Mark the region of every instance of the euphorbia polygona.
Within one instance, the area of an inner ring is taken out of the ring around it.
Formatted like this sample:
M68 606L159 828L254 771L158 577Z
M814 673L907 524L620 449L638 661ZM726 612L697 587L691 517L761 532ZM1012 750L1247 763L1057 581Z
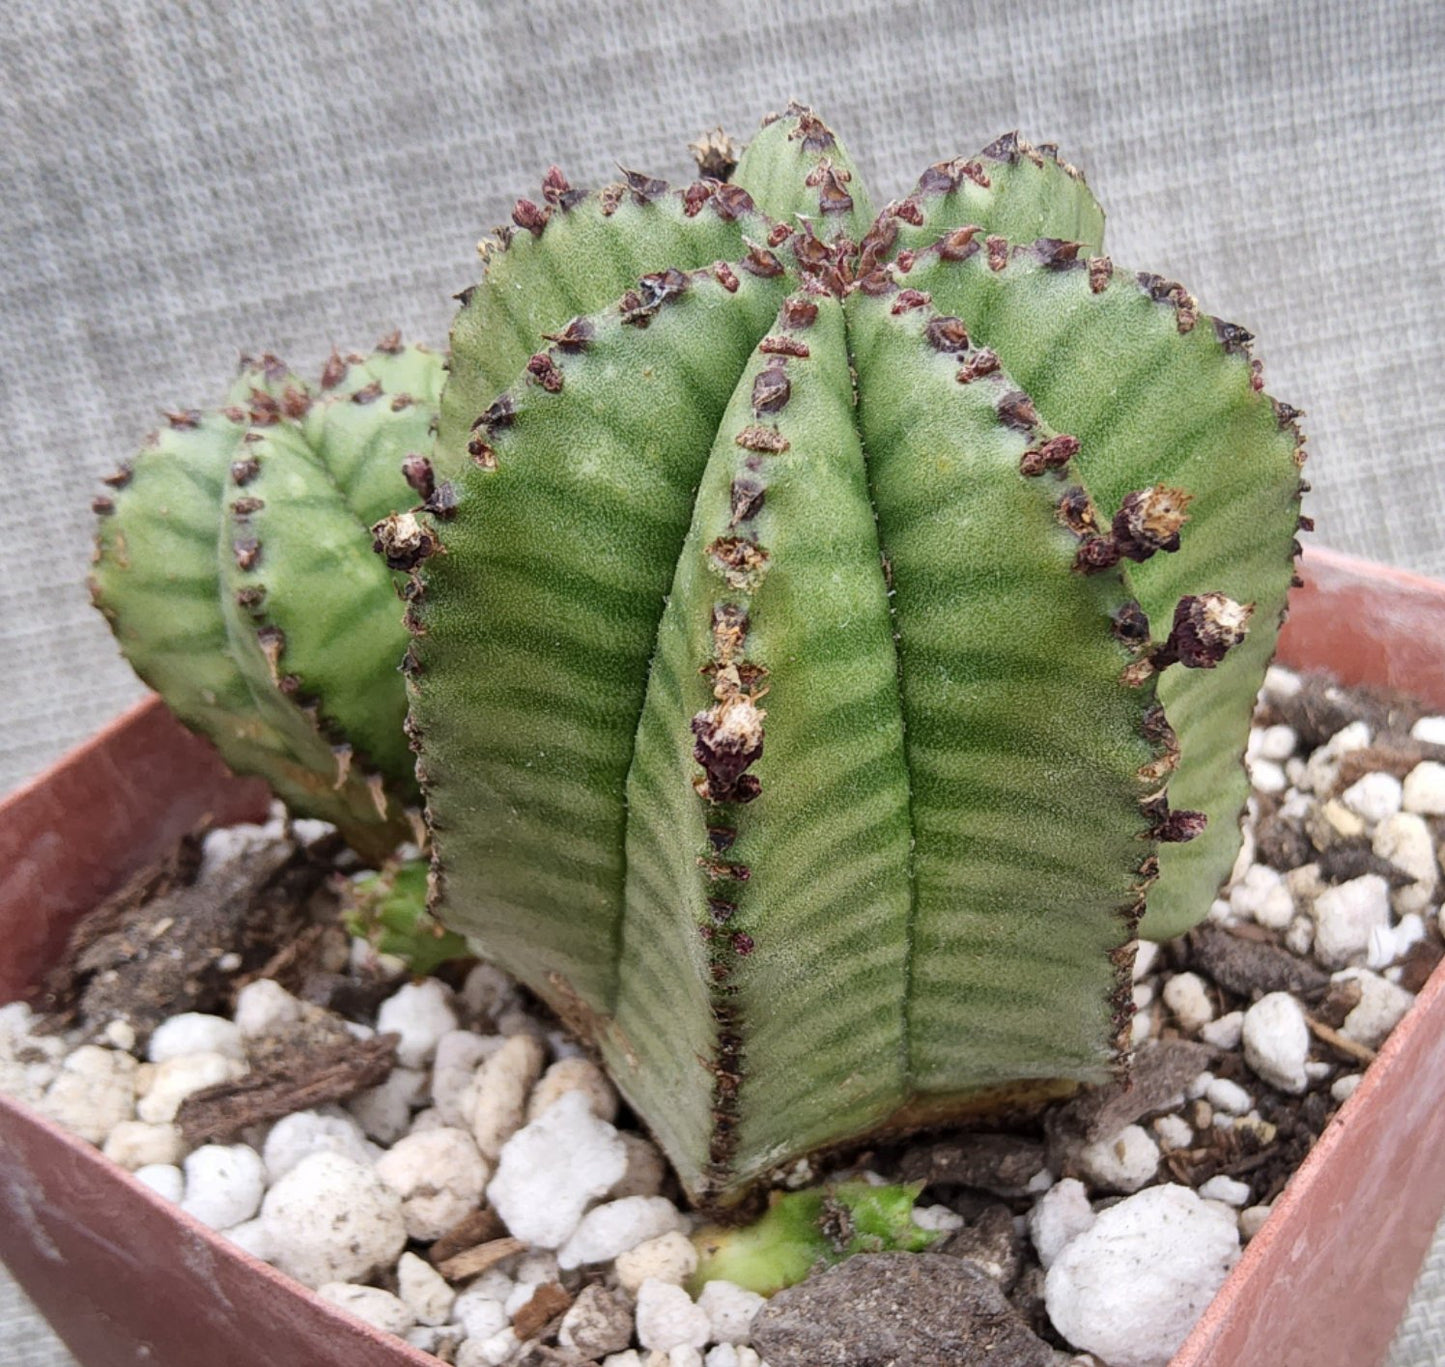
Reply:
M601 1054L698 1199L726 1206L760 1176L799 1155L1107 1077L1127 1059L1132 948L1148 894L1147 934L1172 935L1199 919L1236 854L1248 721L1293 575L1302 452L1294 411L1264 396L1248 333L1207 316L1178 283L1117 269L1101 251L1102 214L1077 172L1049 149L1006 136L974 158L939 163L876 217L844 147L812 112L796 106L766 123L735 168L723 138L700 146L704 178L680 191L638 173L587 195L554 168L488 249L483 280L462 296L433 458L431 511L392 514L375 531L393 569L408 571L410 730L432 835L437 914L548 1000Z

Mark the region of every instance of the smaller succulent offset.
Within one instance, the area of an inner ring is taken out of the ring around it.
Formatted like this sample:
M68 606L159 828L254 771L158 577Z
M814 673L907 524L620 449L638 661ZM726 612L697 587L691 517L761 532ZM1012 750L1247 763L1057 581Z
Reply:
M396 590L401 578L373 553L371 525L433 493L427 459L443 373L440 355L392 336L371 355L332 356L315 388L302 382L274 357L247 358L220 409L174 412L135 459L105 481L112 490L93 505L101 518L90 590L131 664L185 723L209 737L235 772L262 775L295 813L333 821L356 851L378 863L403 839L419 838L419 798L404 730L406 698L397 666L408 644Z

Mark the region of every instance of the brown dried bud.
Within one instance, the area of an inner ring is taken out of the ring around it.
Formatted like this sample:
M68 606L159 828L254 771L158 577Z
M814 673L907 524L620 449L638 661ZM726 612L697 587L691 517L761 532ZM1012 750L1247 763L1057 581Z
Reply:
M1183 597L1176 606L1172 630L1164 645L1151 657L1155 668L1162 669L1176 661L1186 668L1212 669L1217 666L1229 650L1245 638L1254 608L1252 604L1242 605L1222 593L1208 593Z
M563 372L557 366L552 356L546 352L539 352L530 357L524 369L532 381L538 383L547 393L558 393L563 389Z
M967 330L962 320L954 316L945 315L931 319L924 329L925 340L936 350L943 352L959 352L967 349L969 342Z
M701 135L687 146L693 154L702 175L720 181L727 181L736 168L741 154L740 146L720 126Z
M1067 434L1060 434L1035 447L1026 450L1020 460L1020 473L1030 477L1041 475L1047 471L1061 469L1077 456L1081 445L1077 438Z
M513 221L518 227L530 232L535 237L541 236L550 216L550 207L544 208L529 199L521 198L516 201L511 216Z
M1141 563L1159 551L1174 552L1180 547L1180 529L1188 519L1185 511L1194 497L1184 491L1159 484L1150 489L1132 492L1126 496L1112 523L1112 535L1122 557Z
M911 310L928 307L931 303L931 297L929 293L913 289L905 289L899 292L890 309L891 314L900 315ZM934 324L927 325L931 328Z
M811 354L809 346L800 340L784 335L771 335L762 339L757 348L762 354L779 355L800 358L808 358Z
M725 184L716 187L710 202L714 211L722 221L731 222L755 211L755 205L750 195L741 186Z
M401 571L410 571L439 549L439 543L434 533L411 512L392 513L372 526L373 550L382 555L390 569Z
M730 493L731 518L730 525L735 526L740 522L753 518L762 508L765 497L765 489L761 480L749 475L739 475L732 481Z
M810 300L791 297L784 302L781 315L784 326L795 329L810 327L815 323L818 315L818 305Z
M755 416L778 413L787 405L791 396L791 385L787 375L780 365L771 364L756 376L752 388L752 406Z
M430 497L435 488L434 472L430 460L422 455L414 453L406 455L401 468L403 476L410 488L424 501Z
M1010 256L1009 244L1006 238L998 235L989 235L986 240L989 270L996 272L1003 270L1008 264Z
M998 356L990 348L981 348L965 358L964 363L956 374L957 381L962 384L968 384L979 378L998 372L1000 365Z
M727 263L720 261L713 265L713 274L715 278L729 293L736 293L740 283L737 276Z
M1001 398L997 406L997 411L1001 422L1008 427L1025 432L1032 432L1039 422L1038 416L1030 397L1022 391L1010 391Z
M737 445L751 451L767 454L779 454L789 449L789 442L777 430L759 426L751 425L742 429L734 440Z
M594 336L594 327L586 318L574 317L557 333L543 334L543 339L552 342L564 353L573 354L583 352Z

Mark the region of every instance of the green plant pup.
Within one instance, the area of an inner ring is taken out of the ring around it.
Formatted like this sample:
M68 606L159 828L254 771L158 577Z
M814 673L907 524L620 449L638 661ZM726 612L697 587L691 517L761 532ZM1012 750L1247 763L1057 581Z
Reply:
M101 518L90 589L131 665L189 727L209 737L234 771L262 775L294 812L334 822L357 852L376 863L419 830L419 797L403 728L407 700L398 667L408 640L395 590L405 579L374 555L370 528L379 518L437 495L428 458L442 377L441 356L392 337L370 355L332 356L315 388L302 382L274 357L246 358L222 408L175 412L135 459L106 481L111 490L94 504Z
M766 122L728 179L728 144L708 140L701 179L679 191L634 171L591 194L554 169L491 244L455 325L435 460L455 481L435 515L393 517L377 531L394 564L420 560L410 593L412 734L433 837L435 913L536 991L597 1048L697 1200L720 1207L799 1154L908 1130L1112 1074L1127 1063L1132 952L1149 892L1146 934L1171 935L1200 919L1236 855L1249 718L1293 578L1301 456L1294 411L1265 396L1247 332L1208 316L1181 284L1116 267L1101 248L1103 215L1074 167L1014 136L926 170L914 191L876 213L845 147L813 112L796 106Z

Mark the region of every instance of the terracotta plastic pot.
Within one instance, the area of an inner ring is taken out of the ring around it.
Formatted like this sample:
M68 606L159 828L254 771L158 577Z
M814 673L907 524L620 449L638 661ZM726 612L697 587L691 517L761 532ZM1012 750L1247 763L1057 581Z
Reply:
M305 1363L310 1367L434 1367L435 1360L353 1320L184 1215L82 1143L22 1105L0 1096L0 1256L85 1367L146 1363L154 1367L253 1367L260 1362ZM1445 973L1442 966L1304 1164L1171 1367L1367 1367L1382 1360L1445 1202L1445 1147L1434 1130L1445 1085ZM72 922L209 812L222 821L254 817L265 805L261 787L231 778L206 745L187 734L155 700L143 703L0 807L0 1002L26 995L58 953ZM1445 710L1445 585L1317 550L1307 556L1280 654L1291 667L1328 669L1343 681L1396 687Z

